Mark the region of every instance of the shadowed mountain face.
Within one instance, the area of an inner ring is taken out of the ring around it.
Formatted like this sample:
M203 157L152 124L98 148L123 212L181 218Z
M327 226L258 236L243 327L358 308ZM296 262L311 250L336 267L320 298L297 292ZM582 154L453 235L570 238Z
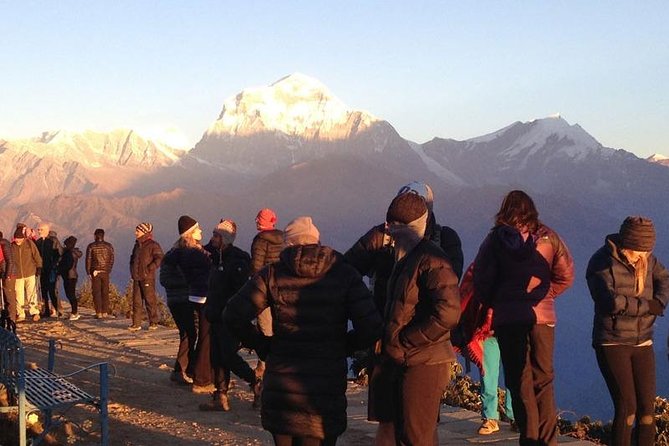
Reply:
M35 227L40 220L52 222L61 239L74 233L82 248L91 241L94 228L103 227L118 253L113 279L122 290L129 277L128 261L134 240L133 229L141 221L153 222L156 238L166 251L177 238L177 218L184 213L195 217L205 230L205 241L220 218L233 218L239 226L236 244L247 251L255 231L254 217L260 208L270 207L278 211L280 228L297 215L312 215L325 243L343 251L370 227L383 221L388 203L401 186L414 179L428 182L435 191L435 213L439 222L454 227L462 238L466 261L473 260L504 195L511 189L525 189L535 200L544 222L559 232L574 253L578 282L558 302L556 357L557 396L559 408L610 418L610 402L591 349L592 304L583 276L590 255L603 244L605 234L615 232L626 215L641 214L654 218L658 232L657 258L669 262L669 203L666 199L669 168L643 160L626 151L603 147L585 130L558 117L514 123L493 133L463 141L436 138L422 145L404 140L389 123L362 111L348 109L318 81L296 73L266 87L248 89L226 101L222 111L192 151L183 153L124 130L108 133L46 134L32 140L0 141L0 230L9 235L18 220ZM657 327L658 393L667 395L666 322L661 318Z

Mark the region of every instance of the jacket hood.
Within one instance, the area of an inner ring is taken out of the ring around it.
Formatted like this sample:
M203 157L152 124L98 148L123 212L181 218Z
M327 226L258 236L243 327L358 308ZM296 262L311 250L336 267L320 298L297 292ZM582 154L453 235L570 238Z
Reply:
M524 241L521 234L516 228L505 225L499 225L493 229L493 234L498 246L509 254L513 259L520 260L526 259L533 254L536 248L534 237L530 236Z
M272 244L276 245L280 245L284 243L283 236L283 231L276 229L266 230L259 232L257 236L262 239L267 241Z
M320 277L326 274L337 262L341 261L341 255L329 247L316 244L310 245L298 245L285 248L280 255L280 262L284 265L296 276L301 277Z

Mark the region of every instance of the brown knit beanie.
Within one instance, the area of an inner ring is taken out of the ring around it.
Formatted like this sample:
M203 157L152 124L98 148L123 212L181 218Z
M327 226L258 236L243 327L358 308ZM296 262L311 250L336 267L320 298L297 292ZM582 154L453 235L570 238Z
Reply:
M620 240L620 247L624 249L629 249L637 251L649 252L653 250L655 244L656 236L654 225L651 219L639 216L628 216L621 225L619 232Z
M418 219L427 212L427 207L424 199L418 194L412 192L408 192L396 196L391 203L388 209L386 217L386 222L390 223L395 222L407 224Z

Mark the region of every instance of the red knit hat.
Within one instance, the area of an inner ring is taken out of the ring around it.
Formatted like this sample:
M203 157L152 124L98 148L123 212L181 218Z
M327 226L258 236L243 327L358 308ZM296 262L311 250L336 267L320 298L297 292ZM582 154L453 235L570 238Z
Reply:
M275 228L275 225L278 219L274 211L268 208L264 208L257 213L256 222L259 230L270 230Z

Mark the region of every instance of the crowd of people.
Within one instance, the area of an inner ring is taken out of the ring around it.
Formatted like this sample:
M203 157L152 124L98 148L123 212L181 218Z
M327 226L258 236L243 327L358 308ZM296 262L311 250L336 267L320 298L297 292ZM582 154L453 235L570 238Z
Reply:
M165 254L153 235L153 225L144 221L135 228L136 240L129 263L132 280L132 331L141 330L145 310L149 331L159 324L156 273L166 292L166 302L178 328L180 341L171 380L198 393L211 393L211 400L200 405L202 411L231 411L228 391L232 372L248 383L255 409L260 407L262 424L278 446L334 445L346 428L347 357L366 350L369 381L369 420L379 422L374 445L436 445L440 403L458 350L481 368L483 417L478 433L485 436L500 430L497 391L500 368L507 388L504 414L518 432L520 445L557 445L553 357L556 324L555 299L574 283L574 266L568 247L557 233L542 222L531 196L517 189L506 195L473 262L465 271L461 243L456 231L435 221L433 189L417 181L401 188L387 209L384 222L371 228L343 254L320 243L320 231L309 216L296 217L279 231L275 211L266 208L258 212L251 254L234 245L238 224L222 218L205 245L200 224L187 214L177 219L178 238ZM612 445L654 444L655 357L653 347L653 325L669 301L669 273L653 254L656 236L652 220L632 215L624 220L617 233L610 234L588 263L586 279L594 304L592 346L614 405ZM36 234L20 223L9 242L0 235L0 273L9 317L15 321L61 316L57 288L59 276L72 309L69 320L77 321L77 262L83 255L72 235L61 244L47 224L39 224ZM98 228L85 252L85 268L92 284L96 318L113 317L109 309L109 276L114 264L114 250ZM259 358L255 369L238 354L242 347L254 350ZM37 283L43 304L37 305Z

